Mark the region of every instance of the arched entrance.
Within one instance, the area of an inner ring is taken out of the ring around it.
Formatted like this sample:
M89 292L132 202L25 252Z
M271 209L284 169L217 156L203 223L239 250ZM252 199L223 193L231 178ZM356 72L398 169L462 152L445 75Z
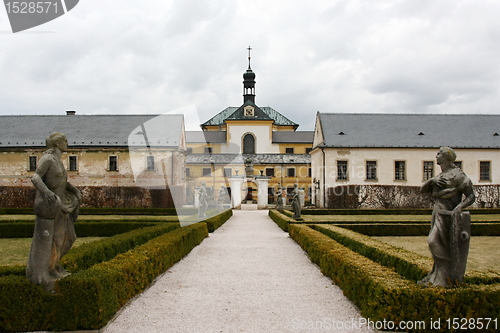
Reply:
M247 181L243 183L242 190L242 204L252 204L257 203L258 195L257 184L252 180L247 180Z

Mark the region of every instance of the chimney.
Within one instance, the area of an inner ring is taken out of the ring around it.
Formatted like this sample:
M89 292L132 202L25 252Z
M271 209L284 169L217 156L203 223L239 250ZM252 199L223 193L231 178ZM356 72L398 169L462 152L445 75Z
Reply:
M67 110L66 113L66 115L75 115L76 113L76 111L72 110Z

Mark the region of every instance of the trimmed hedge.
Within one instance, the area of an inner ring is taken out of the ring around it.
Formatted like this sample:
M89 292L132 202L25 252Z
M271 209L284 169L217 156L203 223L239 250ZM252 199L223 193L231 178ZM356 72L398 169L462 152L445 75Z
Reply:
M43 287L32 284L24 277L12 275L0 277L0 331L67 330L80 330L97 329L103 327L128 300L145 289L153 280L157 276L163 272L186 255L208 235L208 230L205 223L197 223L186 227L177 229L153 239L125 253L118 255L114 259L95 265L88 269L79 271L57 282L57 294L52 295L43 291Z
M333 282L341 288L346 296L354 302L360 309L363 316L373 321L391 321L397 324L403 321L409 322L422 321L427 324L425 330L412 330L422 332L429 331L429 322L440 318L442 322L449 318L499 318L498 304L500 304L500 284L484 285L468 285L456 288L444 288L434 287L422 288L398 274L393 270L371 260L362 255L351 250L325 235L305 225L290 224L289 229L290 236L309 254L312 261L320 266L323 274L332 278ZM440 331L449 331L443 324ZM497 331L491 328L485 331Z
M301 211L302 215L432 215L432 209L422 208L424 209L367 209L361 208L363 209L304 209ZM500 208L469 208L465 209L472 214L500 214Z
M92 237L96 236L101 237L107 237L141 228L154 226L160 224L174 224L179 225L178 222L112 222L107 221L105 222L75 222L75 230L78 237ZM29 238L33 237L35 222L15 222L13 223L0 223L0 238Z
M431 258L382 242L362 234L336 226L328 225L312 225L311 227L352 250L382 265L393 269L399 274L406 278L415 282L420 280L425 277L432 267L433 261ZM487 284L500 283L500 275L495 273L489 273L473 271L468 271L463 282L470 283L480 283Z
M93 265L113 258L117 255L125 252L152 239L161 235L167 233L180 227L179 223L166 223L159 225L152 224L154 226L134 230L94 242L83 244L79 247L73 248L61 259L61 264L71 273L81 270L87 269ZM25 276L25 266L0 266L0 276L13 274ZM130 226L130 223L125 224Z
M197 208L178 208L180 209L172 208L80 208L80 215L167 215L171 216L180 215L191 215L197 213ZM15 214L34 214L34 210L31 206L30 208L0 208L0 215Z
M283 230L288 233L288 227L290 223L292 223L296 222L295 220L291 218L277 210L269 210L268 214L271 219Z
M412 222L408 223L396 223L392 222L388 223L369 223L338 222L334 223L327 223L333 225L347 229L369 236L428 236L430 229L430 225L428 222L424 223L416 223ZM472 236L500 236L500 223L472 222L471 227L471 232ZM314 223L324 225L323 223L318 223Z
M117 255L123 253L147 242L154 238L180 228L179 223L166 223L163 224L141 229L134 230L98 241L85 244L70 250L61 260L61 264L71 273L78 271L87 269L96 264L112 259Z
M209 218L203 221L207 224L208 230L211 234L213 232L225 223L233 214L233 213L232 209L229 209L215 216Z

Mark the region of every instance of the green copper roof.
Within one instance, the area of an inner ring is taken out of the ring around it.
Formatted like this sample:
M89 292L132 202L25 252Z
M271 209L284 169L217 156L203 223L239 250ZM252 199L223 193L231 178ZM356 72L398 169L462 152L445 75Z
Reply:
M280 126L294 126L296 129L299 125L293 122L287 118L277 111L270 107L259 107L254 104L249 100L239 107L229 107L225 109L201 125L202 127L207 126L218 126L223 125L226 119L230 119L234 120L238 119L247 120L251 120L244 117L242 112L245 105L253 105L256 109L255 113L257 117L252 119L255 120L270 119L274 120L274 124Z

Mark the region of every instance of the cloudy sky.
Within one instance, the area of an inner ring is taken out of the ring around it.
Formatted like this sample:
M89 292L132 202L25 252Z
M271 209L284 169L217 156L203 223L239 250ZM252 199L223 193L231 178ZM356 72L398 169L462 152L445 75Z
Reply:
M299 130L313 130L315 112L450 113L500 113L500 59L500 1L429 0L409 1L347 0L286 1L184 0L81 0L75 8L60 18L24 32L13 34L5 10L0 7L0 114L62 114L71 109L80 114L160 114L188 106L195 106L202 123L228 106L242 105L242 76L248 64L246 47L252 46L252 68L256 74L256 105L272 107L300 125Z

